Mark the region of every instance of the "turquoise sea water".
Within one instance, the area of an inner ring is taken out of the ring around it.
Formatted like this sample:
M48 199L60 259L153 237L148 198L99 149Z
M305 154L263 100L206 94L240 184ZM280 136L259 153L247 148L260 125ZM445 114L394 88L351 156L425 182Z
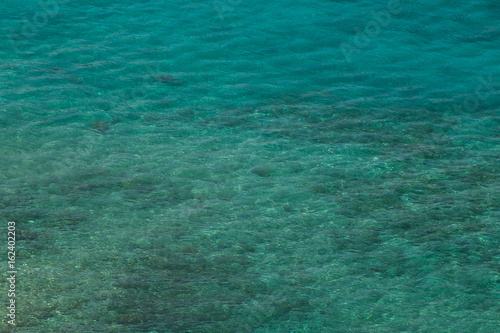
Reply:
M290 1L187 1L32 0L0 3L0 222L16 221L16 332L256 332L500 332L499 120L500 98L500 3L488 0L462 1ZM6 311L2 311L0 331L11 332ZM6 281L1 295L4 308L8 303Z

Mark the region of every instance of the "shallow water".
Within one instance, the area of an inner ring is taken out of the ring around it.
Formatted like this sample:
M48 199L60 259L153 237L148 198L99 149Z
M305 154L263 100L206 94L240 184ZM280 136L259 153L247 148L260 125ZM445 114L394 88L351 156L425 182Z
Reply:
M500 92L499 3L483 0L464 3L445 1L273 1L120 1L30 1L0 4L2 34L0 52L0 220L17 222L17 332L497 332L500 328L500 249L498 158ZM2 329L9 332L6 315L2 317Z

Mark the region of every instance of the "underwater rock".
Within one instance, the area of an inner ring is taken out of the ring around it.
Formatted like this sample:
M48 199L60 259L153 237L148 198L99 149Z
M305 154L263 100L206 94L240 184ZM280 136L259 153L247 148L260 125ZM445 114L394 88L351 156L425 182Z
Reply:
M40 234L39 232L31 230L25 229L21 229L17 232L16 236L17 240L33 240L37 238Z

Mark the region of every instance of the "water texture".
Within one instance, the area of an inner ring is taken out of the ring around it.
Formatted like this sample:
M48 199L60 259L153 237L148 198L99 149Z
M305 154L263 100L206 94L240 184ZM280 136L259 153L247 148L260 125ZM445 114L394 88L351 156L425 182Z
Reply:
M17 222L17 332L194 332L198 333L251 332L485 332L500 332L499 118L500 102L500 3L494 1L324 0L306 1L189 1L32 0L0 3L0 220ZM7 316L2 314L0 331L11 332ZM6 281L1 304L7 304Z

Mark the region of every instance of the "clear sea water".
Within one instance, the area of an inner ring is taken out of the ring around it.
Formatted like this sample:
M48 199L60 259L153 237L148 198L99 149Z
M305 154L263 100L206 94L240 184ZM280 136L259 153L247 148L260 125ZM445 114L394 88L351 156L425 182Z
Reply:
M359 0L193 1L26 0L0 3L0 222L16 221L17 332L146 332L155 333L294 332L500 332L499 116L500 102L500 2L488 0L460 1ZM3 307L0 331L11 332ZM4 282L1 304L8 304Z

